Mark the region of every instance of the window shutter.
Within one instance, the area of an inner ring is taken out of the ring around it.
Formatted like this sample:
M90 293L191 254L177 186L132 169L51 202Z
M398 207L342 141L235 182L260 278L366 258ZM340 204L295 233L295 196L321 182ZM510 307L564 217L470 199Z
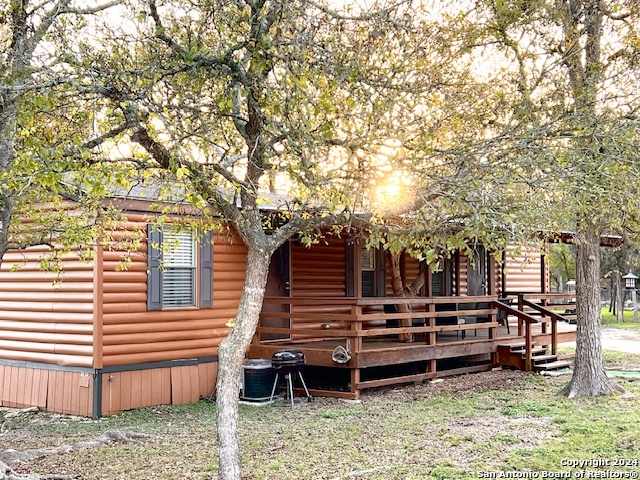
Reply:
M376 291L375 290L375 271L371 270L364 270L361 275L362 279L362 297L371 297L375 296Z
M443 283L444 271L437 271L432 273L432 280L431 278L432 284L432 296L443 296Z
M199 246L200 250L200 300L199 304L200 308L213 308L213 250L212 233L208 232L200 236L200 242Z
M162 310L162 296L163 274L161 267L162 253L161 249L162 245L162 230L158 227L149 223L147 226L147 268L148 272L147 283L147 308L149 311Z
M355 250L354 241L347 239L346 246L346 269L345 288L347 297L354 297L354 256Z
M376 268L377 296L382 297L386 297L386 275L385 252L383 248L379 246L375 252L377 257L376 260Z

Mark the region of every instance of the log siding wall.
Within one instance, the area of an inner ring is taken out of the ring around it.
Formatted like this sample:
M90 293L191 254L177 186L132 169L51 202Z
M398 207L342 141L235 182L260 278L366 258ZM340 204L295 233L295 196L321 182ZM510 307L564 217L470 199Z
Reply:
M347 293L346 280L346 242L344 238L328 237L319 244L307 247L296 242L291 242L291 296L295 298L322 297L346 297ZM333 306L297 306L292 313L350 313L349 308L338 310ZM312 319L298 319L294 320L298 328L320 329L324 322L319 322Z
M511 292L520 292L541 293L544 285L544 291L548 291L549 287L549 277L548 268L546 264L543 272L542 258L543 254L539 249L531 247L525 247L517 248L514 246L509 246L506 251L505 266L505 280L504 291L508 293Z
M342 238L329 237L319 244L307 247L292 241L291 253L292 287L292 296L297 298L312 297L346 297L346 240Z
M41 271L40 258L49 251L49 247L32 247L20 252L10 251L5 254L0 272L0 358L21 361L31 361L72 366L91 367L93 362L93 278L94 261L80 261L76 252L63 256L64 270L61 274Z
M237 236L218 235L214 237L213 309L200 309L196 307L180 308L170 308L159 311L147 311L147 282L146 235L142 240L141 250L132 256L128 270L119 271L119 267L124 252L104 251L103 336L103 366L111 366L146 363L217 355L219 343L224 339L229 330L226 325L236 314L244 282L246 263L246 249ZM149 219L144 215L129 215L129 230L144 232Z
M115 413L131 408L168 403L178 404L195 402L213 392L216 382L218 345L228 333L227 322L235 317L244 282L246 263L246 248L235 234L221 234L214 237L213 309L184 308L147 312L146 224L153 218L145 214L130 213L118 232L111 232L114 241L139 234L140 247L130 254L118 249L114 242L110 248L96 247L94 261L82 262L76 251L64 256L64 271L61 275L40 271L39 260L48 247L34 247L21 252L7 252L0 273L0 406L18 407L37 406L43 410L86 416L97 416ZM126 256L131 260L126 269L122 269Z

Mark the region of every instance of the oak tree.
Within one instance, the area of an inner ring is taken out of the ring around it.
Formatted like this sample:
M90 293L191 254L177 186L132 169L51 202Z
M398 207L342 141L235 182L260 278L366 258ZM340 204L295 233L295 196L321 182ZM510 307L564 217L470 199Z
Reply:
M365 220L359 212L370 210L371 190L391 143L418 120L414 99L441 84L448 60L445 32L434 26L421 2L369 2L365 9L356 3L339 8L311 0L283 1L254 0L190 2L188 8L181 3L151 1L131 9L128 30L104 24L104 42L98 46L85 43L74 57L79 72L84 72L80 87L100 94L107 102L104 118L115 126L126 125L127 133L121 142L137 144L128 161L139 166L169 171L189 188L191 202L206 205L237 231L248 249L245 282L237 313L227 338L220 344L218 355L217 407L220 477L227 480L241 478L238 432L238 398L241 364L259 321L270 260L275 250L293 235L308 244L331 229L336 232ZM412 111L402 109L404 104L412 104Z
M98 228L94 212L74 219L52 208L51 215L32 206L38 202L59 200L60 192L72 193L63 184L67 173L88 166L86 159L92 154L101 155L93 150L109 136L92 138L92 109L85 104L81 106L77 92L72 88L73 74L64 63L69 39L86 33L87 19L99 14L118 4L116 0L86 3L69 0L56 0L37 2L26 0L5 0L0 3L0 263L5 252L12 248L24 248L34 244L57 244L59 248L67 248L78 243L89 243L96 238ZM88 211L95 207L95 197L90 201L86 196ZM102 181L96 180L95 185L99 186Z
M474 13L478 32L474 47L490 54L495 75L486 74L510 102L489 131L510 160L508 170L513 177L523 177L539 194L532 198L528 209L544 213L539 224L532 227L552 231L573 230L576 251L577 343L574 374L565 392L568 396L608 394L618 388L606 376L603 365L600 332L600 239L602 234L617 233L630 242L637 240L639 205L636 193L640 175L638 153L638 110L640 103L638 84L638 6L633 2L625 3L591 0L533 1L491 1L479 2Z

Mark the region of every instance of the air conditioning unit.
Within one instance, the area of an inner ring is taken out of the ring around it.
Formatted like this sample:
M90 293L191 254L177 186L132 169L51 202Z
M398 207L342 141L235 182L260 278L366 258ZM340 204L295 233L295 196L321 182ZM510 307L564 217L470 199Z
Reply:
M270 399L272 389L275 378L275 374L270 360L262 359L252 359L245 362L242 367L241 390L240 398L247 401L264 401Z

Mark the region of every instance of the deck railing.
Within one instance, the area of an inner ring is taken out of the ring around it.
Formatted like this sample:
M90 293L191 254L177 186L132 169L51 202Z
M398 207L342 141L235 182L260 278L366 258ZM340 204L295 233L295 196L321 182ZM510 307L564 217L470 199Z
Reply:
M533 324L541 323L541 334L547 334L547 323L551 326L550 338L551 354L557 354L558 336L558 322L570 319L562 311L575 311L575 294L550 294L521 293L510 297L512 305L499 300L497 296L425 297L377 297L355 298L335 297L315 298L265 297L261 318L281 326L259 326L254 343L268 343L282 341L305 341L335 339L346 339L345 348L351 353L362 352L364 340L394 336L409 345L471 344L498 339L498 311L503 312L506 317L516 317L518 322L518 336L525 340L525 364L527 370L531 370L533 362ZM455 331L457 339L446 338L439 341L438 334ZM464 335L469 329L487 333L469 338ZM409 312L400 312L400 305L407 305ZM260 339L266 333L272 340ZM421 340L408 341L417 338Z
M257 330L258 335L263 334L286 336L288 340L303 340L337 338L347 338L348 348L355 353L361 351L363 339L379 337L397 336L406 339L424 333L424 339L413 343L438 344L437 333L456 332L456 337L470 330L487 331L487 338L496 339L498 326L496 302L497 296L469 296L464 297L415 297L311 298L268 297L263 301L266 307L261 314L263 319L279 320L289 325L277 327L260 326ZM410 311L406 313L400 311L400 305L407 305ZM461 342L469 343L486 340L468 340L464 338Z
M496 306L508 315L512 315L518 317L518 335L525 337L525 369L531 372L533 364L533 348L532 325L536 323L541 323L541 333L547 333L547 320L551 326L551 353L557 356L558 336L558 321L569 321L575 318L575 310L576 300L575 293L533 293L513 292L505 298L512 299L517 298L517 309L498 302ZM558 310L565 310L564 314L559 313Z

